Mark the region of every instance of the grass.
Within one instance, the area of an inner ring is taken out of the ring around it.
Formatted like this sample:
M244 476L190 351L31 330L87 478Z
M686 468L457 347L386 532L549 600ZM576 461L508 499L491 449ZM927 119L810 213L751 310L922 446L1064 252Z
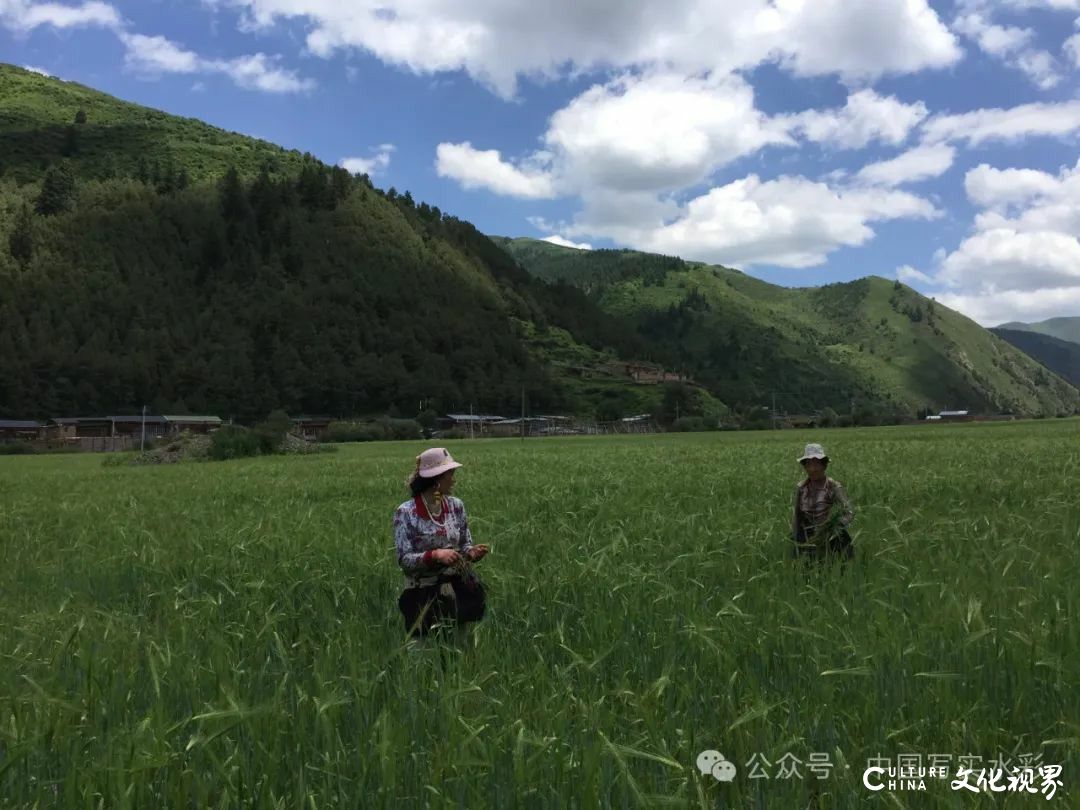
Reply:
M458 442L449 448L464 464L457 491L469 509L473 536L494 550L478 567L490 589L489 614L466 647L407 652L396 604L401 578L391 551L390 517L419 443L356 444L326 456L131 469L102 466L101 456L0 458L0 550L0 807L631 807L635 806L856 807L867 801L860 775L869 756L1040 753L1045 763L1062 764L1068 807L1080 736L1080 634L1074 573L1080 565L1080 420L1051 422L830 431ZM802 574L785 561L797 456L808 440L823 441L856 507L857 563L845 573ZM812 752L829 754L830 777L776 779L775 764L787 752L806 762ZM974 799L929 779L926 793L893 794L905 806L973 806ZM717 748L740 769L730 785L700 776L693 765L700 750ZM773 764L773 779L750 780L745 765L757 753Z
M45 166L61 159L68 125L72 124L79 109L87 112L88 122L78 126L79 150L70 160L81 178L101 178L111 171L120 175L134 175L140 159L186 169L192 182L222 175L233 165L244 174L255 174L267 160L279 171L299 170L303 156L267 142L124 101L76 83L43 76L9 65L0 64L0 97L4 100L0 121L0 173L24 183L38 181Z

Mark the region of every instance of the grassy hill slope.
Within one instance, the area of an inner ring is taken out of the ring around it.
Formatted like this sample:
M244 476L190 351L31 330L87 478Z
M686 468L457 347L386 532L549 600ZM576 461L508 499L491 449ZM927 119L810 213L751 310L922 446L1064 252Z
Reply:
M1048 369L1075 386L1080 386L1080 344L1035 332L1011 330L998 327L990 330L996 335L1038 361Z
M769 404L795 412L828 405L842 413L859 409L865 403L888 403L910 412L921 407L1040 413L1074 412L1080 405L1080 392L978 324L898 283L877 277L814 288L782 288L730 269L628 251L579 251L528 239L495 239L539 278L557 278L576 284L596 299L604 310L632 324L662 360L688 370L726 402Z
M38 182L46 167L60 157L68 158L79 177L100 179L137 175L141 168L152 174L156 166L161 172L186 170L191 181L221 176L233 165L243 174L254 174L268 161L274 171L295 172L302 167L303 155L266 142L220 129L193 119L183 118L127 102L73 82L47 77L14 66L0 64L0 161L4 176L23 182ZM86 114L86 123L74 123L80 110Z

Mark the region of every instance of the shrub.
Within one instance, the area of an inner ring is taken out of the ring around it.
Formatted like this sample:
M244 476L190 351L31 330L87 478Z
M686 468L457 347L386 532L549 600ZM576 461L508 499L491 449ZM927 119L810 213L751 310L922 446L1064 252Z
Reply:
M0 455L22 455L33 454L37 452L36 448L28 442L18 441L12 442L0 443Z
M711 421L699 416L689 416L687 417L681 417L675 420L672 425L672 430L676 432L700 432L714 429L715 422Z
M260 455L263 451L263 438L254 431L235 425L227 425L220 428L211 434L210 457L215 460L226 460Z
M268 454L276 452L280 447L292 425L290 418L284 411L276 410L271 413L265 421L255 426L254 432L257 437L261 447L261 451Z
M386 438L386 433L383 427L376 423L357 423L335 422L330 424L321 441L327 443L379 441Z
M405 440L418 439L423 437L421 425L415 419L402 419L385 417L381 422L386 433L386 438L397 440Z

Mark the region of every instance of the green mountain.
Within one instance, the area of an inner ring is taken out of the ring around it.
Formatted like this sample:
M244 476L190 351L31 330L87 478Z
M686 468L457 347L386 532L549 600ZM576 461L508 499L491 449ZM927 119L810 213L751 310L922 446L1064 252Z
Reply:
M523 391L531 411L595 412L614 401L628 411L652 411L663 393L656 387L636 385L618 359L638 357L645 347L639 338L569 284L549 284L531 276L471 225L394 190L376 190L369 180L251 139L125 103L84 87L0 65L0 132L4 173L0 178L0 415L34 417L135 412L144 404L160 412L208 412L250 421L274 409L342 416L387 412L414 415L421 406L440 411L518 412ZM560 371L574 364L608 368L602 379L586 380Z
M1031 331L1010 330L998 327L990 330L996 335L1030 356L1055 373L1075 386L1080 386L1080 344Z
M1010 322L1000 325L997 329L1038 333L1062 340L1080 344L1080 317L1058 317L1035 323Z
M804 291L775 287L735 271L628 251L576 251L527 240L490 240L471 225L434 207L298 153L124 102L78 85L0 65L0 416L41 417L135 412L144 404L159 412L207 412L249 421L274 409L345 416L387 412L413 416L419 409L517 413L524 392L530 412L573 412L610 418L631 413L721 415L729 404L744 412L772 402L791 412L830 406L839 411L951 406L1036 413L1072 412L1080 402L1078 391L978 326L903 287L876 278ZM687 378L684 385L647 384Z
M1025 413L1071 413L1080 408L1079 391L973 321L901 284L878 277L814 288L777 287L731 269L624 250L581 251L527 239L494 239L538 278L563 280L578 285L606 312L629 324L649 343L655 360L685 370L723 401L736 407L777 403L776 408L797 413L828 406L841 413L888 404L899 410L958 408Z
M158 185L185 172L190 182L221 176L232 166L247 176L255 174L267 163L274 172L299 172L305 156L261 140L215 128L197 120L178 117L126 102L84 86L0 64L0 175L24 183L39 182L46 167L65 157L74 165L80 178L105 180L119 176L138 177Z

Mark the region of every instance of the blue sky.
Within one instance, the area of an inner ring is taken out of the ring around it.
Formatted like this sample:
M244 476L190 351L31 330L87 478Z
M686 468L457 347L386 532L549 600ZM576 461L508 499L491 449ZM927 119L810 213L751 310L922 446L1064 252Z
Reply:
M734 266L774 283L809 286L874 274L900 279L985 324L1080 314L1080 0L743 0L667 0L663 3L550 0L204 0L46 2L0 0L0 60L48 72L137 102L263 138L371 174L377 185L394 186L496 234L530 236L592 247L626 246Z

